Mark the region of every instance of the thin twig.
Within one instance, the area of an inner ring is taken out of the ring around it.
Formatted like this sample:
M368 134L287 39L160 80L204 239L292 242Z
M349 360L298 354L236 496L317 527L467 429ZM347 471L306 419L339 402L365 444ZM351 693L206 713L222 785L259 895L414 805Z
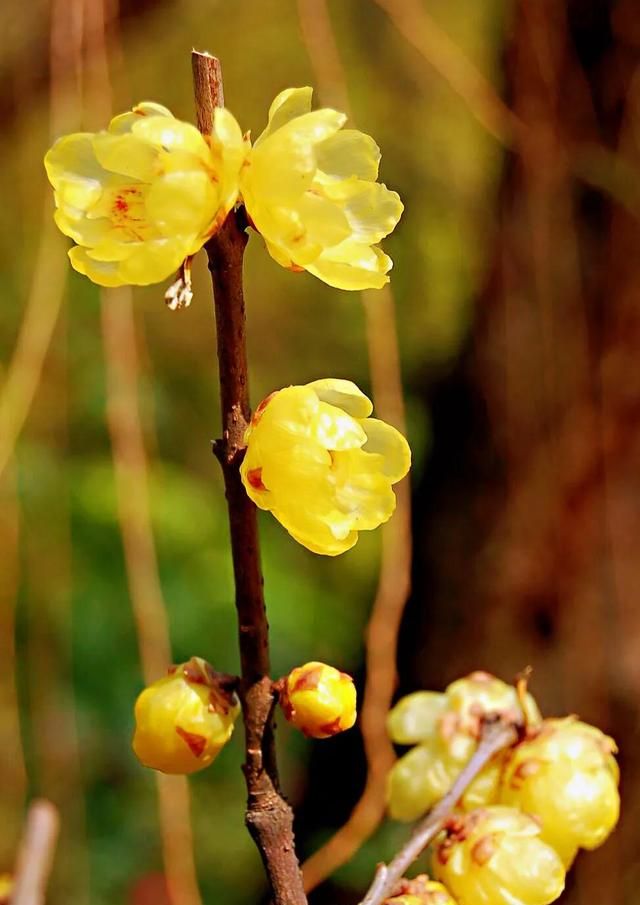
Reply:
M396 658L397 638L405 605L410 592L412 547L411 538L411 499L409 482L406 478L396 487L397 507L393 519L382 529L382 555L377 588L366 633L366 675L360 723L367 764L367 779L361 796L343 826L303 864L305 888L309 892L354 855L374 832L384 817L386 802L386 777L395 760L393 748L386 732L386 714L390 708L397 681ZM376 415L406 433L406 424L396 320L396 303L389 286L382 289L362 292L361 296L366 322L366 333L373 397ZM347 80L325 0L297 0L301 32L310 60L321 99L350 114Z
M372 884L360 905L382 905L385 899L392 895L397 884L403 877L410 866L439 833L466 789L492 758L499 752L515 743L519 735L517 726L513 723L498 718L486 720L483 724L480 738L477 749L459 775L449 791L417 825L409 840L388 865L379 865Z
M11 898L12 905L43 905L59 831L59 818L57 810L51 802L41 799L33 802L28 810L23 838L21 844L16 869L16 879Z
M465 103L471 113L485 129L504 145L511 146L515 134L523 125L505 103L488 80L456 44L437 24L427 11L426 6L417 0L373 0L385 12L402 35L444 79Z
M270 676L268 631L258 541L257 514L242 485L239 470L244 434L250 416L242 270L246 238L239 212L232 212L222 227L206 246L213 285L217 338L223 437L216 445L216 453L221 463L226 490L236 594L235 600L238 618L241 673L240 695L243 708L246 758L244 768L248 795L246 823L262 857L270 882L275 905L304 905L306 899L294 846L292 810L280 793L277 773L273 727L274 695ZM220 64L213 56L193 51L192 58L198 127L205 135L211 133L215 106L222 104L222 86Z

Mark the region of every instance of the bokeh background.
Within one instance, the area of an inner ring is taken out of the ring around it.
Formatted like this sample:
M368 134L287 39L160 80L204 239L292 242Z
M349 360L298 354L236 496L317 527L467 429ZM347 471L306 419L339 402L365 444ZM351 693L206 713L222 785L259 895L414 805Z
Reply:
M0 870L11 870L27 799L42 794L59 805L63 827L48 899L51 905L200 905L189 860L192 844L202 902L247 905L265 897L261 864L243 826L242 732L238 732L212 768L190 780L193 841L184 818L186 784L159 783L131 754L132 704L147 675L197 653L230 673L238 669L222 480L209 448L219 423L213 322L204 260L197 260L195 303L179 315L164 308L161 286L106 294L67 268L66 240L56 234L41 157L56 134L104 125L110 111L150 98L193 120L190 48L208 49L223 60L226 102L244 127L260 132L273 96L288 85L315 84L322 102L349 108L357 126L374 135L383 149L382 180L402 194L407 211L386 247L394 260L391 297L360 299L277 267L254 234L245 261L253 402L275 388L328 375L349 377L369 391L376 372L378 402L401 419L393 366L395 308L408 433L414 451L412 591L402 619L397 660L397 694L444 684L479 667L510 679L528 663L534 668L532 688L546 714L576 712L615 736L621 747L623 818L618 832L599 852L579 858L563 902L635 905L640 901L639 814L640 570L640 25L636 0L218 0L123 0L119 10L95 0L6 0L0 11L0 269ZM362 537L355 550L335 560L313 556L266 516L260 520L276 676L309 658L327 659L365 681L365 632L378 584L382 532ZM366 771L360 729L324 743L307 741L284 726L278 734L283 786L297 811L300 854L310 856L343 823L362 792ZM375 863L395 851L406 830L385 821L352 860L311 896L314 905L353 905L369 883ZM408 493L396 528L386 529L386 588L396 615L404 596ZM394 663L394 612L377 623L381 659Z

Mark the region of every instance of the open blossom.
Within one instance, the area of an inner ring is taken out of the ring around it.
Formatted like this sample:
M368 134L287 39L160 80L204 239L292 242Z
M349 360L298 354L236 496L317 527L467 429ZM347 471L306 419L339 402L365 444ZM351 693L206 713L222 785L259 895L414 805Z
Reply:
M216 110L213 134L204 138L194 126L176 119L167 108L147 101L112 119L106 131L70 134L59 139L44 157L48 177L55 191L56 222L61 231L77 243L68 253L74 268L102 286L145 285L161 281L178 269L184 259L198 251L222 222L238 197L238 176L247 147L237 122L227 110Z
M337 555L351 548L357 541L359 531L373 529L390 519L397 501L391 486L407 474L410 466L410 449L404 437L393 427L369 416L373 409L370 401L351 381L327 378L301 386L290 386L267 397L256 410L245 436L247 451L241 467L242 481L251 499L262 509L271 511L297 541L318 554Z
M283 91L274 99L269 112L268 125L255 142L241 173L241 192L250 219L265 241L269 252L278 263L294 270L306 270L330 285L343 289L381 288L389 280L387 273L392 265L391 259L376 246L396 225L404 208L399 196L377 181L380 150L371 137L357 130L342 128L347 116L332 109L311 110L312 88L305 87Z

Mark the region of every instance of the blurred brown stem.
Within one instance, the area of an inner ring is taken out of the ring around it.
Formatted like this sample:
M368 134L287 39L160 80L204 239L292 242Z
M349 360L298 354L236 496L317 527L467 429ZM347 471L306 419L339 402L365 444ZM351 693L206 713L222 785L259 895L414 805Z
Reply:
M395 760L394 751L386 731L386 715L390 708L396 685L396 659L397 639L404 608L410 592L412 547L411 538L411 502L409 480L405 479L396 487L397 507L393 519L383 528L381 563L376 594L366 632L366 678L360 722L367 765L365 788L346 822L303 865L305 890L312 890L356 853L375 831L384 817L386 802L386 777ZM394 297L389 286L379 290L363 291L361 296L366 322L366 336L374 404L377 415L406 434L406 427ZM298 0L298 12L302 36L308 52L322 101L350 113L347 80L325 0Z
M59 831L59 818L57 810L51 802L44 800L35 800L28 810L23 837L18 857L15 885L11 898L12 905L44 905L46 888L51 868Z
M242 486L239 469L245 430L250 417L242 269L246 237L237 213L232 212L222 227L206 245L213 287L216 324L223 434L215 449L223 471L230 527L239 632L241 671L240 695L243 709L246 759L244 767L248 796L246 818L247 826L260 852L270 882L275 905L304 905L306 898L294 845L292 810L280 793L277 771L273 727L274 694L270 677L268 629L259 551L256 509ZM212 56L194 51L192 57L198 127L206 135L212 131L215 107L224 103L220 62Z
M491 759L500 751L514 744L518 737L518 728L512 723L497 718L485 720L477 749L448 792L417 825L408 841L388 865L379 864L373 882L360 905L380 905L393 894L395 888L410 866L420 855L442 829L465 790Z

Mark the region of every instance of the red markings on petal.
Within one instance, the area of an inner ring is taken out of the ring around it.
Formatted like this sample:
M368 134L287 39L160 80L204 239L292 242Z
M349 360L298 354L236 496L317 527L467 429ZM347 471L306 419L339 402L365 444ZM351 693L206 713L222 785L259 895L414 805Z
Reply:
M247 481L254 490L261 491L266 491L267 489L262 481L262 468L248 469L247 476Z
M298 676L289 692L292 693L310 690L315 690L319 685L323 669L321 666L304 671L300 676Z
M186 743L194 756L197 758L201 757L205 749L207 741L205 737L195 733L191 733L178 726L176 728L176 732Z

